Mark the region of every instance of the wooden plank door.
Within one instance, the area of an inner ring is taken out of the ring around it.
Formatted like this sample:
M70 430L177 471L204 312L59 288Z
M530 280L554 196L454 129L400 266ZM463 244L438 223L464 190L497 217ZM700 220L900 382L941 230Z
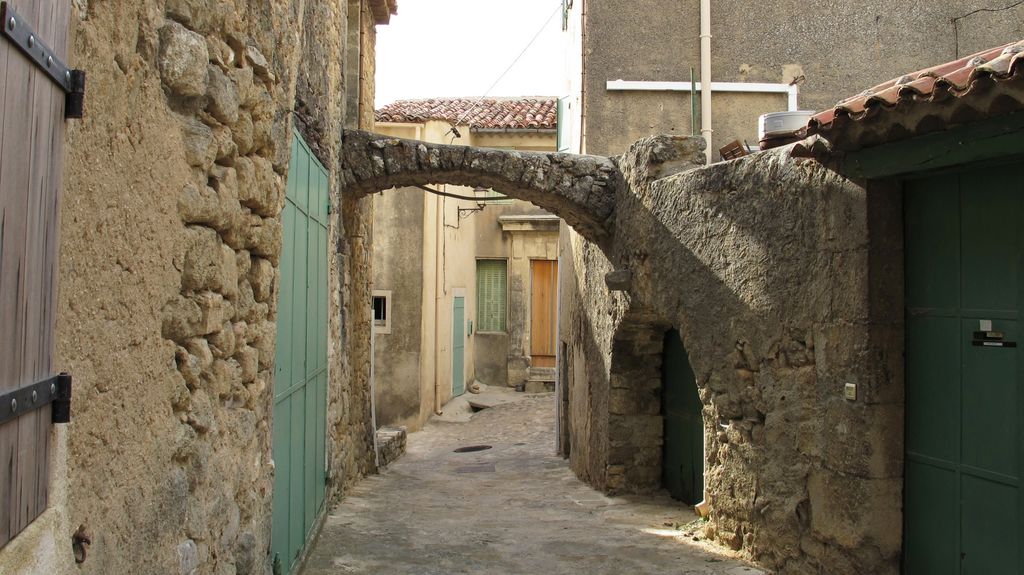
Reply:
M531 339L531 367L555 368L555 363L557 332L556 334L557 316L557 268L558 264L556 260L531 260Z
M465 297L457 296L453 298L452 357L452 397L462 395L465 391Z
M275 472L272 518L272 552L283 573L291 571L311 535L311 531L324 504L326 473L327 331L327 209L329 194L328 173L312 153L299 134L294 132L285 208L283 212L283 245L280 269L277 346L275 359L273 445Z
M0 39L0 127L0 319L0 393L10 392L51 377L57 285L59 210L64 135L64 91L6 39ZM51 407L47 405L0 425L0 548L48 507ZM66 60L69 2L52 0L16 0L8 3L61 60Z
M905 185L906 357L906 410L904 510L904 566L906 574L950 575L1024 572L1020 469L1024 448L1020 422L1024 416L1019 316L1022 286L1021 273L1024 250L1024 178L1014 165L911 181Z
M702 410L703 406L699 396L694 374L678 331L673 329L666 334L663 355L662 409L664 420L663 459L662 484L675 499L694 505L703 500L704 468L704 431Z

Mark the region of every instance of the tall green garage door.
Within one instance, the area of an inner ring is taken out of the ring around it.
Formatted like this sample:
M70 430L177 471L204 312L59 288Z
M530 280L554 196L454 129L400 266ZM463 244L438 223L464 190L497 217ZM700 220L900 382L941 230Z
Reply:
M1024 232L1024 179L1014 167L986 169L907 182L905 195L907 351L905 505L905 573L909 575L974 575L1023 573L1020 474L1023 451L1020 422L1024 416L1020 353L1021 276Z
M283 212L283 246L281 258L276 361L274 384L273 454L276 469L273 498L272 553L281 573L290 572L307 539L324 502L326 473L325 460L327 384L327 226L329 190L327 173L297 132L294 136L289 170L286 203Z

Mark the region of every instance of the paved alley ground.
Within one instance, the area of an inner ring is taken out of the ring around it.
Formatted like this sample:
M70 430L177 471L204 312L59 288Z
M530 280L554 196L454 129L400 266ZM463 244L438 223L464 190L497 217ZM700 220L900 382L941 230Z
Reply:
M554 451L554 401L551 393L535 395L480 411L467 422L432 421L424 430L408 436L408 452L381 475L366 478L330 513L306 564L305 575L350 574L492 574L497 575L626 574L761 575L762 571L741 564L678 528L696 520L692 510L668 498L606 497L579 481ZM467 453L453 453L457 447L487 444L492 449Z

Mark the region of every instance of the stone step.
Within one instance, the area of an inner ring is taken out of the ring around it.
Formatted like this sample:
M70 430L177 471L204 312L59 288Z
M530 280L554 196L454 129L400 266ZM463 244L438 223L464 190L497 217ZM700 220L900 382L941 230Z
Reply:
M376 434L377 438L377 445L380 455L380 468L384 468L404 454L406 447L407 429L404 427L383 427L377 430Z
M525 384L525 393L542 393L554 391L555 387L555 381L536 380L530 379Z
M540 368L536 367L531 367L529 370L529 380L534 381L548 381L552 382L556 380L556 372L555 368L548 368L544 367Z

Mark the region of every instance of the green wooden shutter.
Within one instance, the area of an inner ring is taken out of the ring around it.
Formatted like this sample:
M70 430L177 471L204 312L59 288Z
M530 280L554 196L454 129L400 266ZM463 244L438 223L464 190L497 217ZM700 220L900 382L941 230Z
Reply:
M506 330L507 288L507 265L505 260L477 260L477 305L478 315L477 319L478 331L502 332Z
M311 539L316 520L325 502L326 478L326 408L327 404L328 228L329 173L317 159L298 132L294 130L285 204L282 214L283 229L274 378L273 447L275 469L272 514L272 534L271 551L283 574L293 572L304 548Z

